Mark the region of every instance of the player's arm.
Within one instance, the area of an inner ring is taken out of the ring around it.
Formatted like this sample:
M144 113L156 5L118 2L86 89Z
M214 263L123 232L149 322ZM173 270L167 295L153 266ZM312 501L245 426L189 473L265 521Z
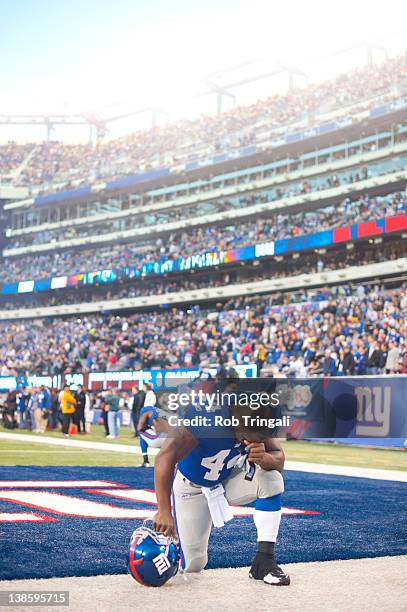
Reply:
M169 433L172 429L169 424L167 420L161 417L156 417L158 418L154 420L153 425L155 429L158 433Z
M182 426L172 430L156 457L154 467L154 477L157 500L158 510L153 519L154 528L168 536L175 536L175 527L171 507L171 493L175 468L178 462L187 455L197 444L197 439L184 427Z
M248 460L258 465L266 471L277 470L281 472L284 467L285 457L284 452L278 439L274 438L268 438L263 442L251 442L245 440L246 447L248 452Z
M151 414L151 412L149 411L145 411L140 418L137 428L138 432L142 432L146 430L148 427L148 420Z

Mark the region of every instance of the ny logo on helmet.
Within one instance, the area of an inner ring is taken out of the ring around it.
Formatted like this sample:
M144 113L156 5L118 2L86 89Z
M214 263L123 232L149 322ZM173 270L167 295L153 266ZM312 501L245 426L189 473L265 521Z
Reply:
M165 553L160 553L159 555L152 559L153 562L160 576L166 571L170 568L170 563Z

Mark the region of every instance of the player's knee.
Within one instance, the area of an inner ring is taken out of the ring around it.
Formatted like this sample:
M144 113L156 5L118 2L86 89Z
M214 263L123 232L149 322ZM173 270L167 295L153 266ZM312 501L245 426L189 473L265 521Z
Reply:
M185 570L186 572L190 573L194 573L202 571L205 567L207 563L208 559L207 555L203 555L201 556L194 556L190 558L186 561Z
M275 496L284 492L284 481L281 473L275 470L270 471L260 470L259 477L259 494L258 496L262 498Z
M149 440L149 446L153 448L159 448L162 446L163 442L158 436L157 438Z

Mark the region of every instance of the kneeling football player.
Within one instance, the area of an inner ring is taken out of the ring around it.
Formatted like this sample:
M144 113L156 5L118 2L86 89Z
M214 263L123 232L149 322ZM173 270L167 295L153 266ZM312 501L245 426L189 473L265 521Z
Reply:
M140 448L143 458L143 462L140 467L149 467L148 450L149 446L153 448L161 448L165 440L165 436L169 429L167 422L159 416L158 409L154 406L145 406L141 408L139 421L137 428L140 438Z
M257 531L258 549L252 562L249 577L273 585L290 585L290 577L275 563L274 548L278 533L281 515L281 495L284 489L282 474L284 463L284 454L278 439L243 425L238 413L229 407L226 413L238 415L234 427L215 427L215 417L220 412L202 412L202 408L189 406L188 416L205 414L205 425L194 426L181 424L171 432L156 458L154 471L158 510L153 519L154 528L168 536L178 536L181 549L182 566L186 572L198 572L204 569L207 563L208 541L212 526L220 527L233 516L229 505L245 505L254 502L254 521Z

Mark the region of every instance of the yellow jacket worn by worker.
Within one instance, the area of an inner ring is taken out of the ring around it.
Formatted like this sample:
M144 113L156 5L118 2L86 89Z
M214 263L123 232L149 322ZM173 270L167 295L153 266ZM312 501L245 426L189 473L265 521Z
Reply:
M75 412L75 408L76 400L75 398L69 390L64 390L62 393L60 401L61 401L61 409L63 414L69 414Z

